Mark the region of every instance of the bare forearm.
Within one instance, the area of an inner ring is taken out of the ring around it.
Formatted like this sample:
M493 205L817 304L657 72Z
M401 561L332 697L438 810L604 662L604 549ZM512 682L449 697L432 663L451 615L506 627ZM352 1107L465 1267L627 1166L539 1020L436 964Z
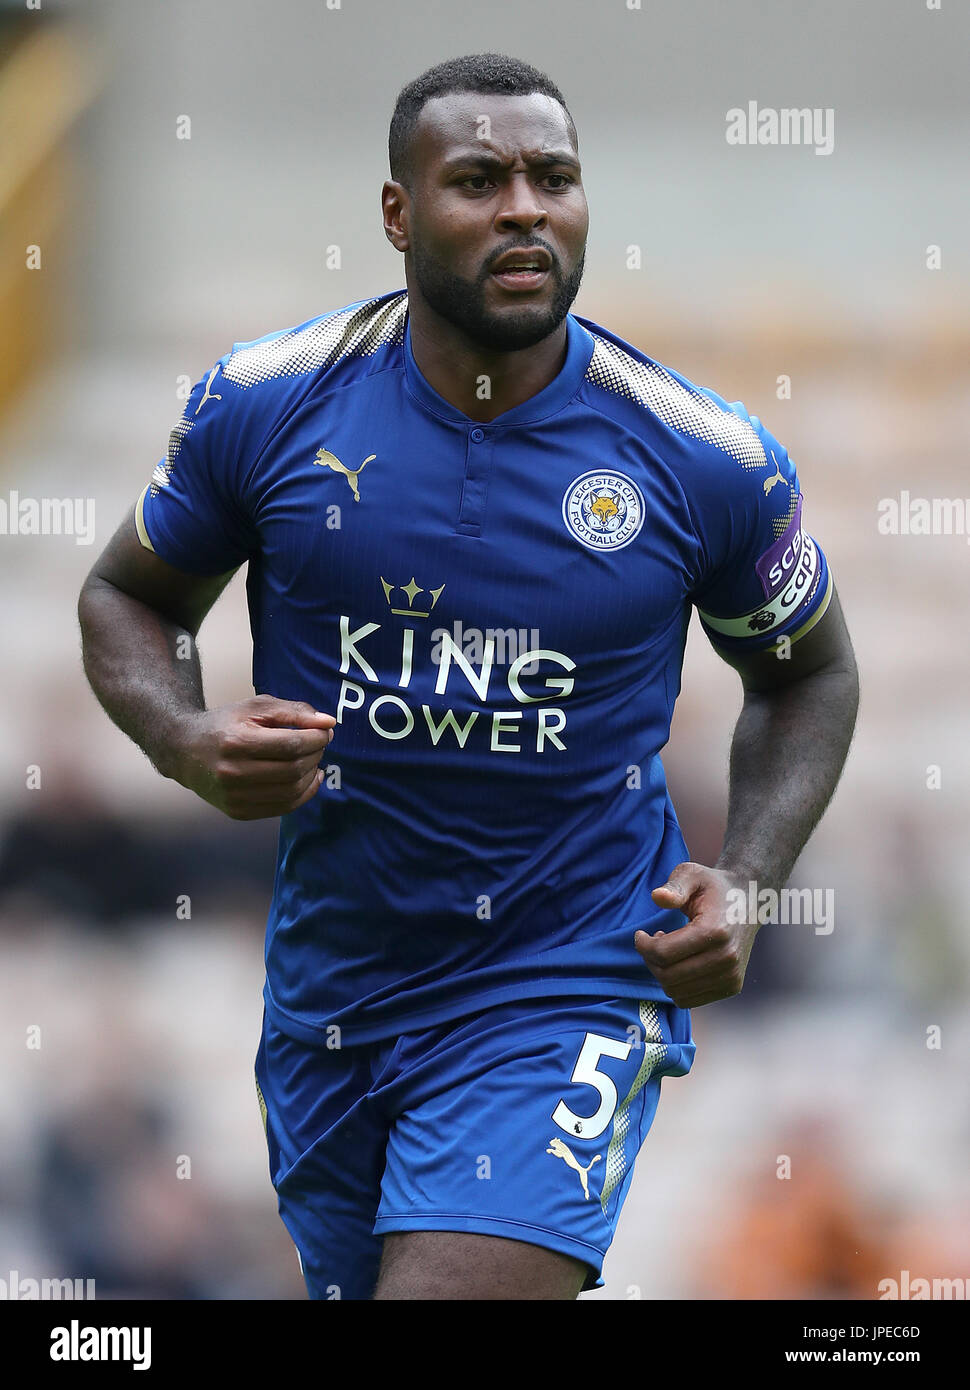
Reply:
M832 796L845 762L854 727L858 702L858 679L853 663L827 671L821 671L772 692L748 692L734 734L731 751L728 823L723 846L716 867L771 887L783 885Z
M89 581L80 595L78 613L81 626L84 670L95 694L111 720L139 745L162 774L171 776L171 752L177 731L184 723L186 715L205 709L199 654L192 634L106 581Z

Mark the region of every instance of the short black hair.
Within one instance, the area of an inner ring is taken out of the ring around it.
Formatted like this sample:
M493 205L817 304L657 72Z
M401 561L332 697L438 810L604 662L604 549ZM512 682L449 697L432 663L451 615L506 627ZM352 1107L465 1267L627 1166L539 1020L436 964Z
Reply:
M432 67L407 84L399 93L390 124L388 145L391 180L408 185L413 173L410 156L412 138L420 112L428 100L448 94L469 92L493 95L528 95L538 92L556 100L565 112L574 141L576 137L575 125L561 91L545 73L522 61L499 53L483 53L451 59Z

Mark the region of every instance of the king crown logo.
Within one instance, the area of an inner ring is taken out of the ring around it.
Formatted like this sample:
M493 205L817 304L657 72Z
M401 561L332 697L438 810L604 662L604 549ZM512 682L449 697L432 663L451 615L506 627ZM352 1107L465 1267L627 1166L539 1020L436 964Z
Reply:
M438 589L424 591L417 583L413 576L411 580L407 585L400 586L400 591L408 595L409 608L399 608L391 607L391 613L410 617L429 617L445 585L441 585ZM414 609L414 602L417 595L422 592L428 592L431 596L431 607L426 611ZM381 576L381 581L387 602L391 605L391 595L395 587L389 583Z

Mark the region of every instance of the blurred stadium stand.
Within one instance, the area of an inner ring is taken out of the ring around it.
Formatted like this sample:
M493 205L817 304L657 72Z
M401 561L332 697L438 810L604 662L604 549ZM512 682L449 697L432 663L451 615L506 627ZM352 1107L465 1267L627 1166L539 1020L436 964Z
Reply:
M0 327L0 359L6 368L0 375L0 418L38 368L51 342L58 339L66 301L73 287L69 277L56 269L60 255L70 238L71 207L78 197L73 128L96 98L101 78L93 53L80 35L56 22L40 21L15 0L2 0L0 7ZM48 262L48 273L24 274L28 246L39 246Z

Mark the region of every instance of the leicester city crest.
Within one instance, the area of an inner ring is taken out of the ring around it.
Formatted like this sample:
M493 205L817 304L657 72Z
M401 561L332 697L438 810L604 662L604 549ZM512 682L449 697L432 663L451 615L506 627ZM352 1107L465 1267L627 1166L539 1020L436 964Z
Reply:
M639 533L644 520L644 503L642 494L636 484L626 476L612 471L591 471L575 479L564 495L562 506L563 518L569 530L585 545L594 550L619 549L629 544Z

